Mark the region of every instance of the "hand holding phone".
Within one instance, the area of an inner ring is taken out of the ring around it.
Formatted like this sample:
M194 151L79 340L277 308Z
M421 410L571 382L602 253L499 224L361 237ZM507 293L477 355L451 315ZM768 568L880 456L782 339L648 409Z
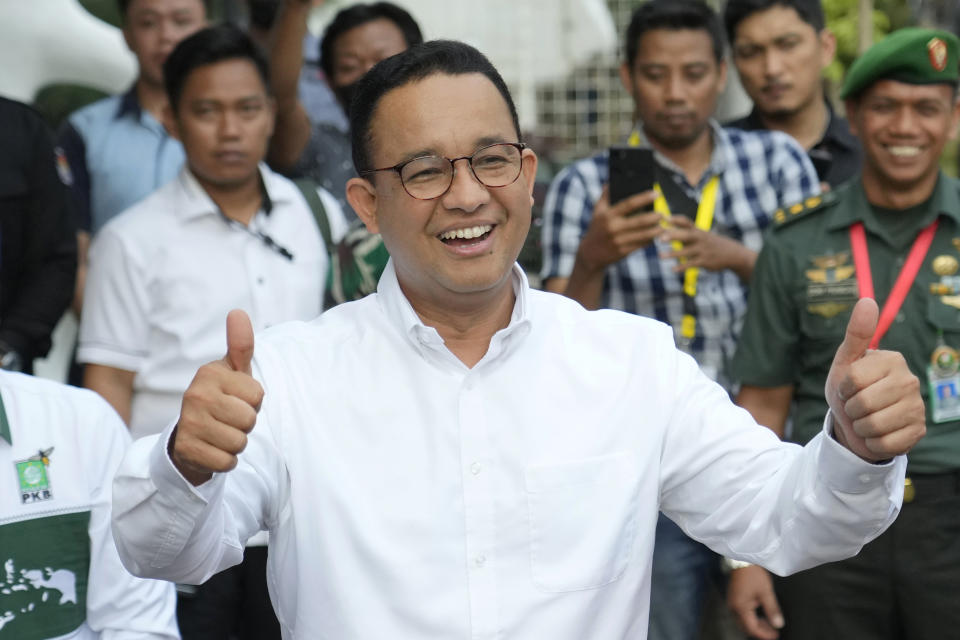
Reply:
M652 149L648 148L625 146L612 146L609 150L609 200L612 205L632 195L653 189L655 178L655 163Z

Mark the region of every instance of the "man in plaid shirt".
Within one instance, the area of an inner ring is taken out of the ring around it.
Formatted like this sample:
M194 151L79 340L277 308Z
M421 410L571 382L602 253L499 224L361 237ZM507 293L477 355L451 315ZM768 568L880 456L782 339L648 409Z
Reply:
M630 137L630 145L653 148L658 183L673 182L662 189L670 214L656 200L659 193L648 190L611 205L607 189L608 153L581 160L562 171L551 184L545 203L543 233L545 288L578 300L588 308L612 308L653 317L674 327L678 345L693 356L708 375L730 390L733 383L724 373L733 354L746 305L746 290L765 230L777 210L814 200L819 191L817 175L804 150L788 136L778 132L723 129L711 118L727 77L719 17L700 1L652 0L635 11L626 35L626 59L621 68L622 82L634 99L639 124ZM717 564L710 550L687 538L673 523L661 516L654 555L650 640L685 640L696 637L706 575ZM715 196L713 211L702 211ZM692 275L695 293L689 294Z

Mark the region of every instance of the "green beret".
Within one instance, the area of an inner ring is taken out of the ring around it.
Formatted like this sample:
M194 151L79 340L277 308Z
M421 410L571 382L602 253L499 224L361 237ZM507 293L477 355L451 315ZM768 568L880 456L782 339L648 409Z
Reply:
M912 27L897 30L872 46L852 64L848 72L840 94L843 99L856 95L876 81L882 79L891 79L912 84L930 84L943 83L956 84L958 79L958 52L960 48L960 39L947 31Z

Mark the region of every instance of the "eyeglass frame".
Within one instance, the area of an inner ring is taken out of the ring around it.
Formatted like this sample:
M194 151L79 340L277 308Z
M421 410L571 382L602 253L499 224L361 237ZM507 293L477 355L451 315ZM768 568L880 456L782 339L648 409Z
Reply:
M434 200L444 196L452 186L456 171L455 163L460 160L467 160L471 173L477 181L486 188L503 188L516 182L522 172L523 164L523 151L530 147L526 144L521 142L495 142L476 149L471 155L454 158L433 154L414 157L389 167L369 169L359 172L360 177L383 171L395 171L405 192L414 199L425 201ZM452 171L450 175L450 181L446 188L438 195L428 198L420 198L410 193L402 176L402 171L405 166L415 161L426 158L440 158L446 160L450 163ZM516 176L508 183L496 186L487 185L477 175L472 164L472 159L479 153L494 146L502 145L512 146L520 152L520 165Z

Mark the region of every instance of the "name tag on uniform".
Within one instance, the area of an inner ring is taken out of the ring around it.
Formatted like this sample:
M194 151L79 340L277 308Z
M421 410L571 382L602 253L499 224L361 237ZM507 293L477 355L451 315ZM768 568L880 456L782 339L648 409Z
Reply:
M941 342L932 353L930 364L927 368L929 391L929 401L933 422L938 423L953 421L960 418L960 359L956 350L946 345Z

